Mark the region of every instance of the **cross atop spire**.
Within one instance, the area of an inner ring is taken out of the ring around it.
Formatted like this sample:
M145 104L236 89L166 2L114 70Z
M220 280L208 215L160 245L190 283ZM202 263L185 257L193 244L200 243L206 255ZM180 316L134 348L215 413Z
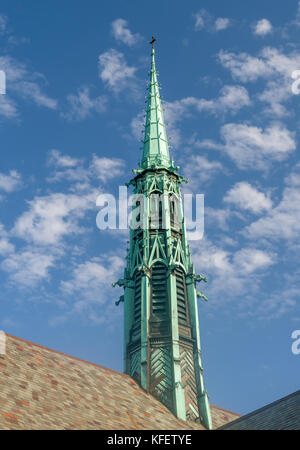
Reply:
M162 167L168 168L171 166L166 131L163 114L155 64L154 44L157 39L153 35L150 44L152 44L152 60L150 74L150 80L148 88L148 95L145 125L145 132L143 144L142 169Z
M152 48L154 51L154 45L156 40L157 42L157 39L153 36L152 35L152 40L148 43L152 44Z

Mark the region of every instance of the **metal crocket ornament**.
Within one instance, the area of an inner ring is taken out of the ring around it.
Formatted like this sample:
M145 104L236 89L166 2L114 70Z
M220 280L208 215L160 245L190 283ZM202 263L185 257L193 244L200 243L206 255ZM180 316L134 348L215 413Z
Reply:
M183 420L191 420L200 421L207 429L212 427L209 401L204 385L199 332L197 299L196 282L205 281L204 277L195 274L188 243L182 209L180 185L185 179L177 173L178 167L174 167L169 154L169 150L155 66L155 52L154 45L156 38L152 37L152 57L145 124L142 161L140 167L134 171L135 176L128 185L133 185L135 194L141 195L139 216L143 216L143 226L132 227L130 231L130 242L123 279L119 280L116 284L124 288L124 294L117 303L124 302L124 360L125 372L135 379L143 388L161 401L170 411Z

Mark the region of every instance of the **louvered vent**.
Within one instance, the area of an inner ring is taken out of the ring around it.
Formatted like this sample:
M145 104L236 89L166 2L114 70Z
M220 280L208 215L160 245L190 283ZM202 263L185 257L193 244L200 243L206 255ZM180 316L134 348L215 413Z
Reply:
M140 324L141 318L141 271L136 271L135 274L135 286L134 305L134 325L136 325Z
M166 268L163 264L157 263L152 267L152 314L159 318L166 318L167 312L167 298L168 300L167 291L167 281Z
M178 318L179 324L184 325L188 325L188 316L187 303L186 299L187 299L186 293L185 278L183 270L179 268L176 268L175 271L176 280L177 302Z

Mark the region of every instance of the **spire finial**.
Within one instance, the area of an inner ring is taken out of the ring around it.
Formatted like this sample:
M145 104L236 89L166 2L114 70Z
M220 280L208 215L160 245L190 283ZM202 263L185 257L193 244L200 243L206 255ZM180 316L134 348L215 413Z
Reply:
M148 87L148 95L145 124L145 131L143 145L143 154L141 168L145 169L151 167L164 167L169 168L171 164L169 153L168 144L160 96L156 70L155 67L155 55L154 44L157 39L153 35L150 43L152 47L151 61L150 80Z
M153 51L154 49L155 40L156 42L157 40L158 39L153 36L152 37L152 40L149 42L152 46Z

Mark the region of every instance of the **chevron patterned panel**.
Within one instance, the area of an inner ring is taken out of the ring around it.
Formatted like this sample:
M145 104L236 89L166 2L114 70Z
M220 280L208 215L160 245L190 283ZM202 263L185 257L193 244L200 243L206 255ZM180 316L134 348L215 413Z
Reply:
M182 378L182 383L184 387L185 396L186 412L188 419L196 420L197 418L194 411L190 407L190 403L196 411L198 411L197 398L197 388L195 376L194 363L193 352L192 348L188 348L187 346L180 345L181 372Z
M130 374L135 380L139 382L140 380L141 360L141 354L140 349L130 354Z
M150 384L150 392L172 411L173 409L173 367L172 360L171 351L170 347L155 347L151 349L151 366L150 371L151 375Z

